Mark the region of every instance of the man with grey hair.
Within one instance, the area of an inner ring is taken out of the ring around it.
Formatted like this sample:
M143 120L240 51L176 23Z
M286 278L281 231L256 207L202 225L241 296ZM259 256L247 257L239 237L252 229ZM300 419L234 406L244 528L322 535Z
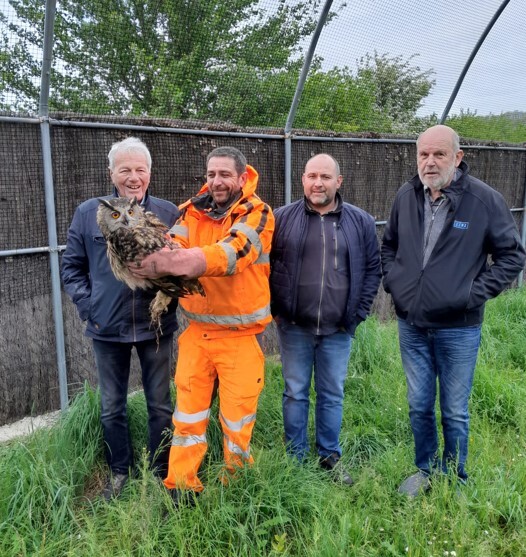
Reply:
M156 291L132 290L114 277L106 253L106 243L95 220L100 198L92 198L82 203L76 210L68 232L67 245L62 260L61 272L65 290L75 304L80 317L86 324L86 335L92 339L101 396L101 417L106 457L111 472L101 495L106 500L118 496L127 481L133 462L133 453L126 410L131 353L134 346L140 361L143 384L148 413L149 453L152 469L163 478L166 473L168 458L166 434L170 435L172 405L170 395L170 383L172 370L173 334L177 327L176 312L177 302L172 302L162 318L160 339L157 344L155 331L150 327L149 306ZM180 214L177 207L169 202L149 195L151 157L147 146L137 138L129 137L113 145L108 155L110 177L114 187L112 197L135 197L145 210L153 212L170 228Z
M469 175L457 134L447 126L437 125L423 132L417 140L418 175L401 187L397 194L385 229L381 251L384 289L392 295L398 320L400 350L406 378L410 420L415 444L415 462L418 472L408 477L400 486L399 492L412 497L430 489L433 474L451 472L463 484L467 478L465 464L467 459L469 426L468 404L480 341L485 301L496 296L510 284L524 267L526 256L513 218L502 195L483 182ZM440 456L435 410L438 379L444 447Z

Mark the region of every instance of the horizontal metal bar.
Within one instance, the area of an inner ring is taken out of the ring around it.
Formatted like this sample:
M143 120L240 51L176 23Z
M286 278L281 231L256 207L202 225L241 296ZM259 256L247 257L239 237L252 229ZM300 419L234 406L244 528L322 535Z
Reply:
M313 136L302 136L292 135L290 139L298 141L319 141L336 142L359 143L370 143L393 144L416 144L416 139L373 138L354 138ZM482 145L467 145L461 145L461 149L502 150L521 151L526 153L526 147Z
M284 139L284 134L271 134L227 131L177 128L157 126L147 126L131 124L98 123L92 122L70 121L58 120L50 118L50 124L55 126L93 128L112 129L122 129L147 132L158 132L178 134L236 137L263 139Z
M292 135L290 139L300 141L317 141L338 142L361 143L393 143L412 144L416 143L416 140L410 139L377 138L367 138L345 137L339 137L329 136L325 137L321 136L306 136Z
M0 122L20 123L39 124L41 123L41 119L39 118L24 117L6 116L0 116Z
M48 247L50 246L44 247L27 248L8 250L4 250L0 251L0 257L8 257L12 256L32 254L39 253L47 253L64 251L66 247L65 245L60 245L55 249Z
M56 250L53 250L49 247L27 248L0 251L0 257L7 257L19 255L25 255L39 253L49 253L52 251L57 251L60 252L66 250L66 245L59 245ZM511 208L510 211L513 212L525 212L526 208L516 207L518 208ZM386 219L381 221L375 221L375 226L382 226L387 224Z

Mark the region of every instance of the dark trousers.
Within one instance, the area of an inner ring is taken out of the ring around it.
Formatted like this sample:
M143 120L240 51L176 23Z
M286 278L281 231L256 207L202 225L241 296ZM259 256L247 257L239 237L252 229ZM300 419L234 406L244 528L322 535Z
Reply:
M148 446L151 466L162 478L166 474L171 431L172 404L170 394L170 384L173 372L172 354L173 346L173 334L160 337L158 346L156 339L133 343L124 343L93 340L94 351L98 371L99 385L101 396L101 416L106 458L112 473L126 474L133 465L133 453L127 415L127 399L132 347L135 346L141 365L143 386L147 405L149 442Z

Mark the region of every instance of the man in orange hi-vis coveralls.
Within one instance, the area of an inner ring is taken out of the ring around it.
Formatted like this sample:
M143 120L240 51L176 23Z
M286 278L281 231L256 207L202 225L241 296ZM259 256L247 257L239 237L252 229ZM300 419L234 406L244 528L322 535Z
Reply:
M180 206L181 216L169 232L183 249L164 249L147 257L139 264L130 264L129 268L136 276L154 278L170 275L199 278L207 296L196 294L180 299L180 306L190 325L179 337L179 349L175 380L177 396L173 417L174 431L165 486L170 490L176 506L194 504L196 495L205 488L198 477L198 471L207 449L206 433L215 381L219 383L220 421L224 436L225 473L233 473L236 468L254 462L250 452L250 440L255 422L258 399L264 384L264 357L258 339L271 319L269 285L269 255L274 227L274 219L271 209L255 194L258 178L256 170L247 164L244 155L234 147L218 147L207 156L207 182L195 196Z

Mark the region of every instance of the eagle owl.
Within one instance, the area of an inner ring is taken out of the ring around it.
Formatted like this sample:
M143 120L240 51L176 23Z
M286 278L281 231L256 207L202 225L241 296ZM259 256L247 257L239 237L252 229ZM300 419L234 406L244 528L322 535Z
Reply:
M152 288L159 290L150 305L150 314L152 323L159 332L161 315L166 309L173 298L183 297L195 293L205 295L202 285L197 279L186 279L175 276L167 276L156 279L143 279L137 278L130 273L126 263L135 262L166 246L175 249L179 248L170 238L168 234L168 227L163 223L151 212L145 212L138 203L136 198L119 197L110 199L99 199L100 203L97 213L97 223L107 243L107 254L111 268L116 278L124 283L133 290L137 288L145 289Z

